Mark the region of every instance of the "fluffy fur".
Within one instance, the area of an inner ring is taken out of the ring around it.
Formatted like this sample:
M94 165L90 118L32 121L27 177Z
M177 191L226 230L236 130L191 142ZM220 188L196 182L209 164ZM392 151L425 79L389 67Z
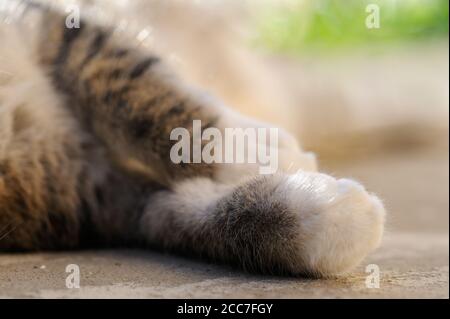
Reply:
M205 127L257 127L266 125L233 113L220 103L179 82L166 68L160 57L135 46L112 30L83 20L80 29L69 29L64 26L65 17L57 12L31 6L21 20L0 24L0 82L0 250L64 249L98 245L127 245L156 248L198 256L214 261L232 264L250 271L275 274L327 276L347 271L356 265L371 251L378 246L382 236L385 212L379 200L354 181L334 178L317 172L313 155L303 152L288 133L282 131L279 144L280 168L276 174L268 176L257 175L257 165L208 164L204 163L177 165L170 161L169 154L173 142L168 137L174 127L187 127L195 119L200 119Z

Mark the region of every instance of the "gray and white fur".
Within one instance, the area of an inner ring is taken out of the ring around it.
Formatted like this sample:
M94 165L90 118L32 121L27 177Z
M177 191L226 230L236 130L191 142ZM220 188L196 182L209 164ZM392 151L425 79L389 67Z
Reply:
M185 127L192 131L192 120L201 120L203 128L216 127L223 131L227 127L258 127L267 125L240 115L182 83L164 65L163 58L136 46L112 29L97 25L88 19L82 20L80 28L66 28L64 14L31 4L22 18L0 23L0 251L27 251L119 246L146 247L186 254L260 273L317 276L330 276L350 270L380 244L386 212L379 199L353 180L336 178L316 172L315 157L302 151L288 133L282 132L279 143L280 167L276 174L259 175L255 164L174 164L168 156L174 143L169 137L172 128Z

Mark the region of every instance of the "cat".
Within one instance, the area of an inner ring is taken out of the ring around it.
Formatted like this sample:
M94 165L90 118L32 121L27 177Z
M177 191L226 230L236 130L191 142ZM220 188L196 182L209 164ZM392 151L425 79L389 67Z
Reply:
M256 163L174 163L169 156L175 141L169 137L174 128L184 128L192 135L194 120L201 121L202 129L216 128L222 133L228 128L270 128L269 124L259 122L236 113L219 101L180 81L164 63L163 58L144 48L136 46L122 35L87 18L81 20L79 27L68 28L66 14L28 1L19 18L8 17L0 26L0 251L29 251L121 246L149 248L193 256L238 267L246 271L267 274L326 277L349 271L381 243L386 213L381 200L354 180L340 179L318 172L314 156L302 150L290 134L280 129L276 149L278 156L278 171L272 174L260 174Z

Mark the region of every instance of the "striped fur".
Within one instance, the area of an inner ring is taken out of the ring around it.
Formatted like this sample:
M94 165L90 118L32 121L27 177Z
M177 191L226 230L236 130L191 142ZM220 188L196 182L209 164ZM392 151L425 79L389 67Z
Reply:
M356 182L336 179L316 172L314 159L300 150L291 136L283 132L280 143L280 172L270 176L258 176L254 165L196 164L174 164L168 157L174 142L169 139L171 129L185 126L192 134L192 120L201 120L204 127L256 127L265 125L235 114L216 101L205 97L178 80L165 68L162 58L132 45L112 30L83 20L78 30L65 27L65 16L55 11L33 7L24 19L34 22L27 25L20 22L0 26L2 44L0 66L7 76L0 83L0 250L68 249L88 246L123 245L158 248L201 257L238 266L249 271L278 274L326 276L348 270L379 244L384 224L384 209L376 197L369 194Z

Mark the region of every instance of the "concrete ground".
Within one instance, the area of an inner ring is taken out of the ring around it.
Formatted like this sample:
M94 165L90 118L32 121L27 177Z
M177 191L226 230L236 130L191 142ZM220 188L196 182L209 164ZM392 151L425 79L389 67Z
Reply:
M23 254L0 254L0 298L28 297L50 298L253 298L449 298L449 211L448 192L449 188L448 147L433 150L407 152L351 161L341 164L326 165L326 170L338 176L350 176L364 182L370 190L379 194L384 200L389 212L389 220L383 245L352 272L334 279L320 280L249 275L226 267L149 251L129 250L116 250ZM80 267L81 289L66 289L67 264L76 264ZM380 288L367 288L365 267L370 264L376 264L380 270Z

